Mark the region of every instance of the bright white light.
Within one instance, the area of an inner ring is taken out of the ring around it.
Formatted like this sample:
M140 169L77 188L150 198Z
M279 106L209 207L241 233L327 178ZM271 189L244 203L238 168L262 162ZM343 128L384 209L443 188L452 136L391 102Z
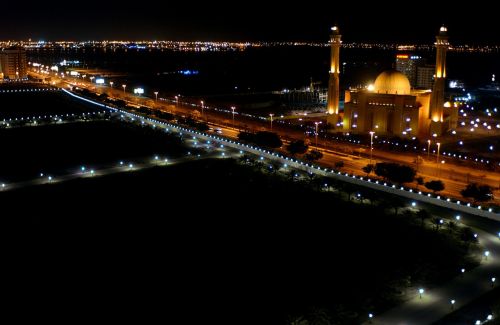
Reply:
M134 90L134 94L136 94L140 95L144 94L144 89L142 88L135 88Z
M98 78L100 79L96 79L96 84L101 84L101 85L105 83L105 80L102 78Z

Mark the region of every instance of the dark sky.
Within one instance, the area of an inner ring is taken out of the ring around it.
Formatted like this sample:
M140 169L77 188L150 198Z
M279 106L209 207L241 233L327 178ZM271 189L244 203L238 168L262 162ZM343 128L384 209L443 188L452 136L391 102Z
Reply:
M477 0L467 7L457 4L438 4L441 0L427 1L403 1L391 2L375 1L370 5L364 5L359 1L346 0L342 1L328 0L329 5L321 5L319 1L303 1L298 5L293 5L288 1L258 0L234 1L228 4L218 1L206 1L201 5L192 0L179 0L175 4L167 0L154 1L148 0L135 1L133 7L122 2L89 0L79 1L26 1L10 1L2 6L0 39L42 39L47 40L126 39L221 40L327 40L330 26L336 22L340 25L345 41L416 41L431 43L436 32L443 22L448 25L452 42L458 43L500 43L499 29L496 10L485 1Z

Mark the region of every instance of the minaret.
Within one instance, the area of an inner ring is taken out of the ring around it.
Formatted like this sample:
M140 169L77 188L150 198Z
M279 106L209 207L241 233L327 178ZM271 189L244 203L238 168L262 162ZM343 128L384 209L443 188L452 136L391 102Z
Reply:
M339 101L340 93L339 89L340 57L340 48L342 43L341 39L341 35L339 30L337 26L335 26L330 29L332 30L330 42L331 42L331 63L329 83L328 90L327 109L328 113L328 122L335 127L338 122L339 115Z
M447 31L447 28L444 26L440 28L440 32L436 37L436 61L434 86L431 98L430 107L431 128L430 130L431 134L435 134L440 135L442 132L444 99L444 94L446 75L446 57L449 46Z

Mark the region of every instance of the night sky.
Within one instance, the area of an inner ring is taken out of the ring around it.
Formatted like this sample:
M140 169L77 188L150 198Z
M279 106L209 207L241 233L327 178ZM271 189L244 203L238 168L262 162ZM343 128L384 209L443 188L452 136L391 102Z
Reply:
M0 40L17 39L50 40L127 39L210 40L327 40L330 26L337 22L341 27L345 41L386 41L407 42L412 41L431 43L434 35L443 22L448 26L452 40L456 43L500 43L496 10L485 1L474 1L474 6L466 8L456 3L448 7L443 4L435 6L438 1L408 1L388 2L375 1L368 7L354 1L328 1L329 5L322 7L319 1L304 1L302 5L292 5L287 1L256 0L250 1L234 1L228 4L215 1L206 1L200 5L188 0L173 4L163 0L161 5L150 0L136 1L134 6L119 2L89 0L83 1L40 1L26 0L2 4Z

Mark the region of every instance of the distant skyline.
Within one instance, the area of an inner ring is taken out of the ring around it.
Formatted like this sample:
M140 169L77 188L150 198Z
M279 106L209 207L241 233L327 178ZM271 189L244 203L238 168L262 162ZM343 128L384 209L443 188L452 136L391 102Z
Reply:
M435 1L374 3L368 6L362 4L330 2L327 6L312 2L294 6L285 1L268 1L256 0L246 3L218 4L213 1L201 5L187 2L161 5L150 0L139 1L136 6L91 0L83 2L64 2L57 0L44 3L28 0L21 2L3 4L0 34L0 40L64 40L111 39L184 40L273 41L300 40L327 41L330 26L338 23L346 42L358 41L377 42L410 42L433 43L436 32L443 23L448 26L452 42L500 44L495 10L487 2L477 1L470 7L453 6L448 7Z

